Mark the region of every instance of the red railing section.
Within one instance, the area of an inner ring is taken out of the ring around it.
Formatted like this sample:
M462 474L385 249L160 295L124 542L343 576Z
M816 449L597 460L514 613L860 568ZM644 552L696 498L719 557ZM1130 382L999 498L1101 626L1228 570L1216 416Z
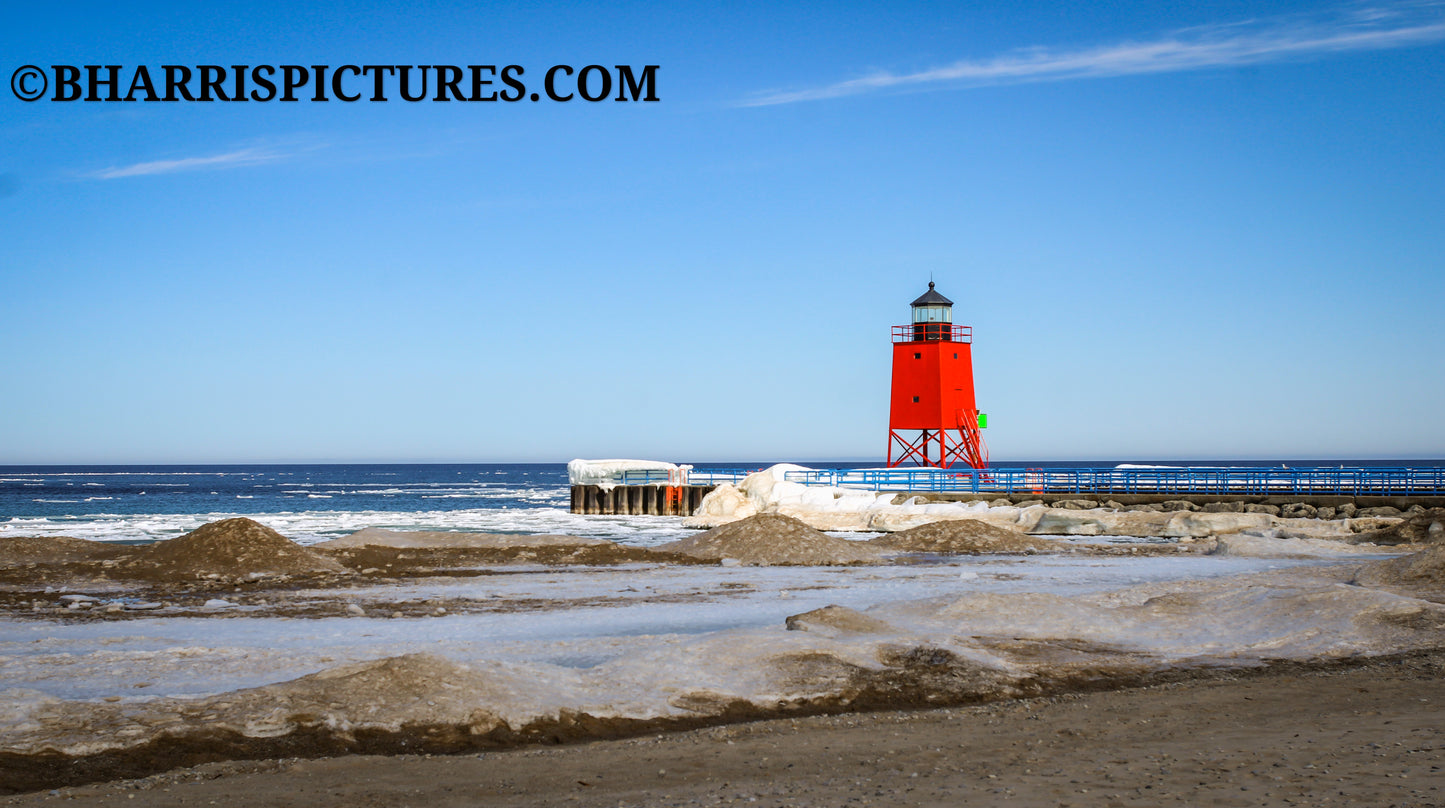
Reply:
M892 341L896 343L938 341L947 341L965 343L971 343L972 330L970 326L964 326L941 323L920 323L916 324L892 326Z

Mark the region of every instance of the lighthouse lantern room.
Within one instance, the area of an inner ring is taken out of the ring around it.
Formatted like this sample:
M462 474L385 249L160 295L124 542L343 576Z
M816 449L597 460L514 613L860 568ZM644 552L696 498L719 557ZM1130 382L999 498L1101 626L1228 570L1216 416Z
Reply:
M912 303L912 323L893 327L893 357L887 466L917 465L950 468L960 463L980 470L988 466L988 452L980 431L986 420L976 407L971 360L971 328L952 324L952 301L936 291L931 281L927 292Z

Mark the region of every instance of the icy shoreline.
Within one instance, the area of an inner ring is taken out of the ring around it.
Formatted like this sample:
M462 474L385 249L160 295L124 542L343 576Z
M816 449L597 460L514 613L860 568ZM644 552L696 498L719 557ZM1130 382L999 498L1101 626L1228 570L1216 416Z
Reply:
M707 567L646 564L578 568L502 567L480 577L357 583L342 590L302 588L290 593L229 594L226 607L199 610L161 609L121 621L80 622L67 614L40 620L0 619L0 681L57 698L91 700L113 697L135 702L166 696L192 698L283 681L339 664L413 653L434 653L460 663L499 661L582 669L719 631L778 629L788 616L836 604L863 611L892 601L956 597L966 593L1079 595L1145 583L1210 579L1321 563L1317 560L1277 560L1241 557L1130 558L993 556L941 559L935 563L868 567ZM393 618L398 609L428 615L445 603L440 616ZM363 615L348 615L345 607L355 605ZM97 609L111 601L101 594Z
M66 699L43 692L44 668L79 687L83 678L124 686L184 658L193 677L218 667L268 664L235 647L172 646L161 621L108 624L125 628L113 636L64 632L44 649L36 649L27 681L38 686L0 692L0 754L14 762L42 754L70 759L132 758L181 744L198 749L353 750L498 746L549 737L604 737L637 729L871 707L964 703L1150 680L1197 668L1266 666L1280 661L1308 662L1378 656L1443 646L1445 605L1362 583L1361 570L1384 562L1306 565L1210 578L1168 579L1117 587L987 586L976 570L951 568L931 584L899 585L884 575L888 596L854 599L856 608L832 603L854 587L839 582L816 596L794 597L791 590L754 593L753 601L775 600L789 591L788 608L766 610L765 625L694 633L653 634L645 625L633 625L593 648L612 645L598 658L568 664L497 652L507 646L484 638L454 657L466 645L466 621L428 620L430 630L418 634L412 625L403 643L368 636L384 624L414 624L416 621L342 619L248 625L248 618L186 620L186 630L215 628L214 639L254 629L253 643L285 646L284 638L309 646L315 664L315 639L352 646L365 658L291 680L205 695ZM792 568L783 572L789 586L802 590L797 576L824 578L838 570ZM89 643L93 670L56 662ZM1115 560L1118 574L1138 573L1150 560ZM692 574L760 573L760 570L693 569ZM847 568L846 577L880 573L879 567ZM12 654L25 642L12 633L6 644ZM136 641L152 643L151 651L125 650ZM562 611L559 616L575 625L582 613Z

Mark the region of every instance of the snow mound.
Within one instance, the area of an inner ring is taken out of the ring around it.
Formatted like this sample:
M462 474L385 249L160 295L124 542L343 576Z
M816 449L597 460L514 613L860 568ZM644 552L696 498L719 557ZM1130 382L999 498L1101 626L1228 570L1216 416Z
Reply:
M1267 513L1195 512L1190 510L1124 511L1079 508L1096 503L1090 500L1064 501L1065 507L990 505L984 501L930 501L924 496L902 496L897 492L805 484L785 479L787 473L806 470L800 466L782 464L748 475L739 485L721 484L707 495L693 515L683 521L686 527L715 528L759 513L789 515L816 529L829 531L900 532L929 523L969 519L981 521L1006 529L1036 535L1161 537L1165 538L1204 538L1249 530L1266 530L1283 525L1310 538L1347 537L1360 527L1350 520L1279 519Z
M415 549L494 549L569 546L600 546L614 544L604 539L549 534L521 535L432 531L394 531L377 528L365 528L349 535L311 545L313 549L323 550L356 548L370 546Z
M91 560L115 555L119 549L112 545L68 537L2 537L0 541L0 565L60 563Z
M930 523L873 539L870 543L891 550L947 554L1019 553L1031 552L1062 552L1066 549L1057 542L1031 537L1019 532L998 527L973 518Z
M757 514L697 535L662 545L656 549L711 560L734 559L747 565L760 566L787 565L840 565L878 562L881 552L865 543L834 538L814 529L794 518L778 514Z
M135 551L131 557L130 572L138 575L173 580L185 580L213 575L230 578L344 572L343 567L296 544L274 530L248 518L239 517L206 524L178 538L162 541Z
M731 483L724 482L717 485L704 498L692 516L683 520L686 527L715 527L752 516L759 512L757 504L752 501L747 494Z

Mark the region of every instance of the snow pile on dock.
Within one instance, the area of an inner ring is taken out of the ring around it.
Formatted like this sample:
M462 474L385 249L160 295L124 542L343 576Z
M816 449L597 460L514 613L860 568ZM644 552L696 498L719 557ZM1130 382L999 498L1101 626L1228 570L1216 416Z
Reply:
M634 471L664 472L668 480L675 485L686 484L679 474L691 467L660 461L621 459L588 460L579 458L571 460L567 465L570 485L596 485L605 489L613 488L620 484L624 473Z

